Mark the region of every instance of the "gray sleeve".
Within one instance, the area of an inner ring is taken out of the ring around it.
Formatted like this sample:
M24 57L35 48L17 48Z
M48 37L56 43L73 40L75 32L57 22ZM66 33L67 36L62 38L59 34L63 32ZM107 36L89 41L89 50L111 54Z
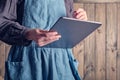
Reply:
M73 0L65 0L65 4L66 8L67 17L73 17L73 11L74 13L73 4Z
M32 42L28 40L25 38L26 31L27 32L28 30L30 30L21 25L17 22L17 0L0 0L0 40L1 40L6 43L12 45L23 45L25 46L30 44Z

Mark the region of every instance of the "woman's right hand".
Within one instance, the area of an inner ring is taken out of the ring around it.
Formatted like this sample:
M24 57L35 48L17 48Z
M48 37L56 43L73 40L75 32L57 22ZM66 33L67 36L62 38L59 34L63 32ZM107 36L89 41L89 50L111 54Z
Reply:
M29 40L34 40L39 46L43 46L53 42L60 39L58 38L61 38L61 34L60 36L56 31L49 31L37 29L33 29L29 30L26 34L26 38Z

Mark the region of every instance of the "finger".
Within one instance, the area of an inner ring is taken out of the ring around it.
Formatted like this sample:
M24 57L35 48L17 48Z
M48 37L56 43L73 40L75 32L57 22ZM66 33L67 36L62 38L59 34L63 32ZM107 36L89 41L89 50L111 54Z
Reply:
M78 14L75 18L79 19L80 20L87 20L87 17L86 12L82 12Z
M57 40L62 37L60 36L62 35L58 35L54 36L44 37L41 37L40 40L39 38L37 42L40 44L43 43L41 44L51 42L53 40Z
M53 42L57 40L59 40L59 38L57 37L51 37L53 38L45 39L44 40L39 42L38 44L39 46L43 46Z
M77 13L84 12L84 9L80 8L76 11L75 12Z
M54 31L50 31L44 34L48 37L50 36L54 36L58 35L58 32Z
M84 15L88 16L86 15L86 11L83 10L85 9L80 8L76 11L74 11L74 16L77 16L79 14L84 13Z
M83 13L79 13L76 17L77 19L81 19L79 18L84 17L85 19L86 15L84 11Z
M49 41L54 39L58 39L61 38L61 35L56 35L54 36L43 36L36 38L36 42L40 43L38 42L44 42Z
M77 19L81 20L85 20L87 19L83 16L81 16L78 18Z
M81 12L84 12L84 10L80 8L76 11L74 11L73 15L75 16Z
M59 34L55 31L40 31L42 32L38 33L38 37L48 37L57 35Z
M77 19L82 16L84 16L84 13L80 13L76 15L75 18L77 18Z
M61 35L55 35L57 36L52 36L46 37L45 36L44 41L48 41L61 38Z

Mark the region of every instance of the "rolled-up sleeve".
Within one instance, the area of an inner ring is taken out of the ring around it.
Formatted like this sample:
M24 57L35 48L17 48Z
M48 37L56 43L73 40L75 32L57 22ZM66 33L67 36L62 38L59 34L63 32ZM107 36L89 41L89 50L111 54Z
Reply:
M25 35L26 33L29 29L21 25L17 22L17 5L18 1L16 0L0 0L0 40L8 44L13 45L22 45L26 46L30 44L32 42L28 40L25 38Z

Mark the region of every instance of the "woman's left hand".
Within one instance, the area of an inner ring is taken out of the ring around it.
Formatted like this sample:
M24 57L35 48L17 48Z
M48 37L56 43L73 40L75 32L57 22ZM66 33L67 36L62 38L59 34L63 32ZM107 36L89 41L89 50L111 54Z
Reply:
M87 16L86 11L83 10L85 9L79 8L78 10L74 11L73 16L75 18L81 20L87 20Z

